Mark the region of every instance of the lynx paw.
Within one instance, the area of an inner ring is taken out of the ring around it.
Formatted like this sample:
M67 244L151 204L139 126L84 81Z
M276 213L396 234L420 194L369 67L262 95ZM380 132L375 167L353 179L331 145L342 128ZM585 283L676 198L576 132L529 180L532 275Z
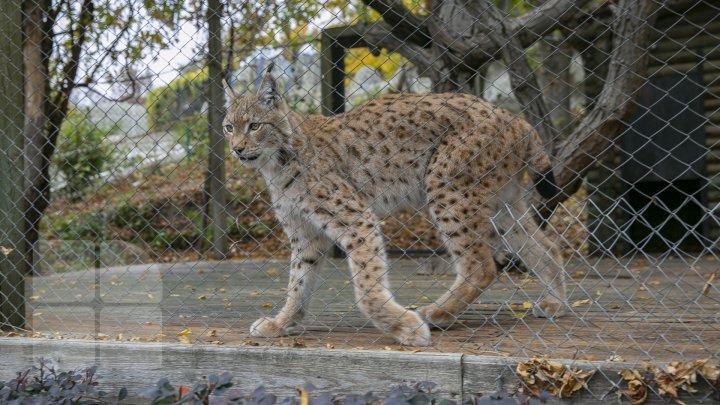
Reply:
M546 318L557 318L565 315L566 311L565 308L565 304L559 301L546 298L540 301L537 305L533 306L533 314L535 317Z
M255 321L250 328L250 335L256 337L264 337L268 338L273 337L279 337L287 335L292 332L293 328L291 327L283 327L277 323L274 319L264 317Z
M399 318L398 323L390 327L390 332L394 338L398 340L401 344L411 346L427 346L431 345L431 334L428 326L416 312L406 312Z
M453 314L449 312L444 310L436 304L432 304L418 308L418 312L427 323L431 326L437 328L446 328L455 322L457 318Z

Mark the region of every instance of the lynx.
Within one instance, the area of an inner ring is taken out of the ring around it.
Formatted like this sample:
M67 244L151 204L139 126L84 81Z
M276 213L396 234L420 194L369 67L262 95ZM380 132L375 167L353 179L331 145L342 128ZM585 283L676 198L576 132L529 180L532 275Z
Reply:
M534 315L544 317L562 316L565 306L565 284L560 253L527 212L522 181L526 166L534 172L536 189L546 198L556 192L549 159L536 132L525 121L476 97L465 94L389 94L378 97L346 113L330 117L315 115L302 116L288 109L271 74L272 64L264 75L256 95L239 97L226 85L231 100L223 127L232 151L244 165L258 169L267 183L275 214L288 237L292 248L287 302L275 317L263 317L252 324L250 332L253 336L276 337L290 333L306 312L312 289L312 275L335 242L347 253L354 291L359 308L380 330L406 345L421 346L432 344L429 326L446 327L491 283L496 273L491 248L499 239L549 286L549 293L534 307ZM398 304L389 289L386 257L378 219L399 209L427 209L452 259L457 276L452 286L436 302L413 311Z

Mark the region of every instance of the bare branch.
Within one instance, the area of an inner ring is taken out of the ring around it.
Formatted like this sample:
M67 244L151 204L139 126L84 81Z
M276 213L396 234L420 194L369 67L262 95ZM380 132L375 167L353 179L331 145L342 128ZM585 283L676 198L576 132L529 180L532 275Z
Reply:
M528 47L548 32L569 23L583 13L582 8L590 0L549 0L539 7L527 13L517 17L508 19L506 23L507 30L504 34L508 38L515 38L522 48ZM483 21L478 20L478 26L472 27L475 34L467 40L467 44L462 44L462 48L458 50L465 64L469 66L478 66L496 57L501 48L492 40L490 30L498 27L491 27L485 26ZM474 7L474 2L467 2L467 7ZM455 47L449 47L451 51L456 51Z
M430 33L425 24L425 19L413 13L405 7L401 0L362 0L366 5L372 8L382 15L384 21L398 37L402 38L422 47L428 47L432 40Z
M462 36L453 34L451 27L454 25L454 21L443 21L432 12L429 17L422 17L414 14L404 6L401 0L363 0L365 4L381 14L389 30L402 39L422 48L429 48L431 43L439 44L448 51L443 54L455 63L471 67L479 66L497 57L500 47L491 38L491 28L479 19ZM507 38L517 38L521 47L527 47L549 31L569 23L583 13L582 8L591 0L549 0L532 11L518 17L507 20ZM475 7L474 2L466 2L464 6L469 9ZM371 41L375 46L384 47Z
M77 83L76 79L79 68L81 54L87 38L88 27L92 23L94 10L94 4L92 0L84 0L74 31L77 31L71 37L72 43L70 47L70 53L67 61L62 68L60 80L60 88L55 95L50 106L51 110L48 115L53 130L49 138L49 143L55 146L55 139L59 130L59 124L64 119L68 106L70 94ZM53 155L50 152L48 156Z
M353 30L361 36L367 42L378 48L386 49L391 52L396 52L401 54L417 67L421 74L425 71L429 70L435 61L430 50L424 48L405 41L398 37L387 24L381 23L375 23L371 24L359 24L352 27Z

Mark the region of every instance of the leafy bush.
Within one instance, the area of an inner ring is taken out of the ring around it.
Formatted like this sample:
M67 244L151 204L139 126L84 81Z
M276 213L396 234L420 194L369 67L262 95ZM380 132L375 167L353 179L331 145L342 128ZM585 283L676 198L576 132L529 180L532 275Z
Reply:
M167 85L149 90L145 103L148 114L148 125L156 130L171 127L182 117L192 116L193 114L201 111L203 104L207 101L206 92L208 80L208 69L198 69L187 72Z
M385 397L371 393L361 394L331 395L327 393L316 393L316 389L311 383L297 388L298 394L284 399L278 402L278 398L261 386L247 394L234 387L231 374L226 372L219 375L210 375L190 386L173 386L167 378L160 379L155 386L144 393L147 402L156 405L170 404L219 405L231 404L246 405L457 405L454 401L444 399L440 400L434 390L437 384L430 382L420 382L411 386L403 385L395 386ZM56 370L49 360L41 359L39 367L34 366L17 374L16 378L6 383L0 381L0 404L46 404L50 405L71 404L115 404L123 402L138 402L127 400L128 392L124 387L112 394L98 390L97 366L70 372ZM468 401L466 405L481 405L484 401Z
M51 237L55 239L66 240L95 240L102 237L106 225L101 217L94 215L75 215L67 217L58 217L54 219L50 225Z
M111 396L110 394L97 389L98 382L96 376L97 367L95 366L82 370L66 372L57 370L49 360L41 359L38 365L18 373L16 378L6 383L0 381L0 404L111 404L124 400L128 394L126 389L120 389L117 394Z
M107 137L113 128L100 128L85 115L77 110L72 110L62 126L56 152L53 159L57 168L64 176L66 183L64 189L73 200L80 200L82 191L116 159L113 155L114 147L108 142Z
M207 159L209 148L209 139L207 115L199 112L195 112L189 117L184 117L178 121L173 129L177 141L184 146L189 156L203 162Z

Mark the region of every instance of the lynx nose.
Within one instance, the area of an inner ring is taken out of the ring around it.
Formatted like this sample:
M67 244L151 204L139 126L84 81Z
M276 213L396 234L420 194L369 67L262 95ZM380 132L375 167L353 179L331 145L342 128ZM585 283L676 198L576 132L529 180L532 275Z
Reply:
M244 150L244 148L240 147L235 147L234 149L233 147L233 151L238 157Z

